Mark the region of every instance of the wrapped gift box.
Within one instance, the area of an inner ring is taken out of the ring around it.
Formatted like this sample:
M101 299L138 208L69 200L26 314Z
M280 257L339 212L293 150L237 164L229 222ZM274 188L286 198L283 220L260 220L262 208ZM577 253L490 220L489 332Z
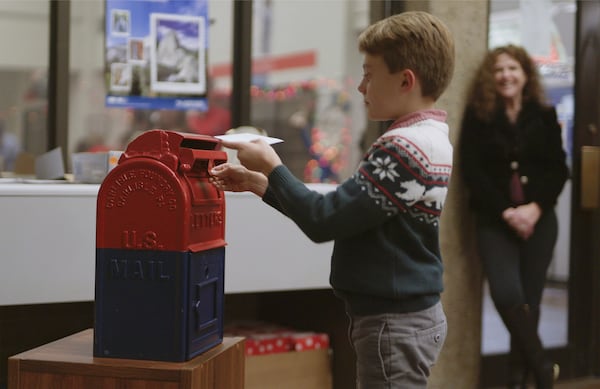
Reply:
M280 333L278 334L262 334L252 335L246 338L246 355L260 355L292 351L293 347L291 336L288 334Z
M244 336L246 339L246 355L261 355L293 351L303 351L329 348L329 338L327 334L323 333L295 331L287 327L265 322L239 322L228 326L225 330L226 336Z
M227 325L224 331L226 336L242 336L246 338L245 389L252 389L332 389L331 358L328 335L323 333L296 331L290 328L271 323L256 321L240 321Z
M291 339L292 344L295 351L301 351L321 349L329 349L329 338L327 334L321 333L308 332L306 333L296 333L292 334Z

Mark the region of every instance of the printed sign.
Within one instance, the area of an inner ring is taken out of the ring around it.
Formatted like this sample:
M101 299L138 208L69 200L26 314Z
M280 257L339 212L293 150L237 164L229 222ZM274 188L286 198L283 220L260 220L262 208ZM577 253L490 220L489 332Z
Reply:
M207 0L106 0L105 43L105 78L107 87L106 106L113 107L128 107L140 109L190 109L203 111L207 109L206 93L207 87L208 12Z

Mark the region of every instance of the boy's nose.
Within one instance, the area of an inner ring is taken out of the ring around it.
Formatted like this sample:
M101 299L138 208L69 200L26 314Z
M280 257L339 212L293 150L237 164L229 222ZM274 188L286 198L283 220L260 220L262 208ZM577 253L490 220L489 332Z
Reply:
M357 89L361 94L364 94L365 93L364 82L365 81L361 81L358 86Z

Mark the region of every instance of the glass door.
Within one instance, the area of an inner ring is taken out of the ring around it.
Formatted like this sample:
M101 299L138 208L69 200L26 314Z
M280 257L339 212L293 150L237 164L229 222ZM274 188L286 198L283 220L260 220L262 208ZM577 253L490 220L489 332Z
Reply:
M562 127L563 142L569 167L573 168L573 140L575 109L574 99L575 89L575 49L576 13L577 5L575 0L533 0L522 1L490 0L488 48L510 44L524 46L534 59L542 76L548 102L555 107ZM554 252L554 256L547 275L547 282L542 301L539 331L542 342L547 349L559 354L569 346L569 291L570 271L572 180L569 178L558 200L556 208L559 224L559 233ZM483 387L503 385L503 369L497 367L506 365L505 358L509 348L510 337L493 304L486 283L484 291L481 351L483 357L482 370Z

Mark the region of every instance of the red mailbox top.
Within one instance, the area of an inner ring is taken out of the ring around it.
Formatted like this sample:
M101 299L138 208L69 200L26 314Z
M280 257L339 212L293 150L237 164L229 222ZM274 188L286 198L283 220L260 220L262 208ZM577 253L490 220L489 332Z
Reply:
M225 245L224 235L225 227L225 202L223 193L209 182L209 170L214 166L225 162L227 158L225 151L217 150L221 142L214 137L161 130L153 130L143 133L131 142L121 157L117 166L111 170L100 187L97 204L96 248L137 249L171 251L191 251L195 252Z

